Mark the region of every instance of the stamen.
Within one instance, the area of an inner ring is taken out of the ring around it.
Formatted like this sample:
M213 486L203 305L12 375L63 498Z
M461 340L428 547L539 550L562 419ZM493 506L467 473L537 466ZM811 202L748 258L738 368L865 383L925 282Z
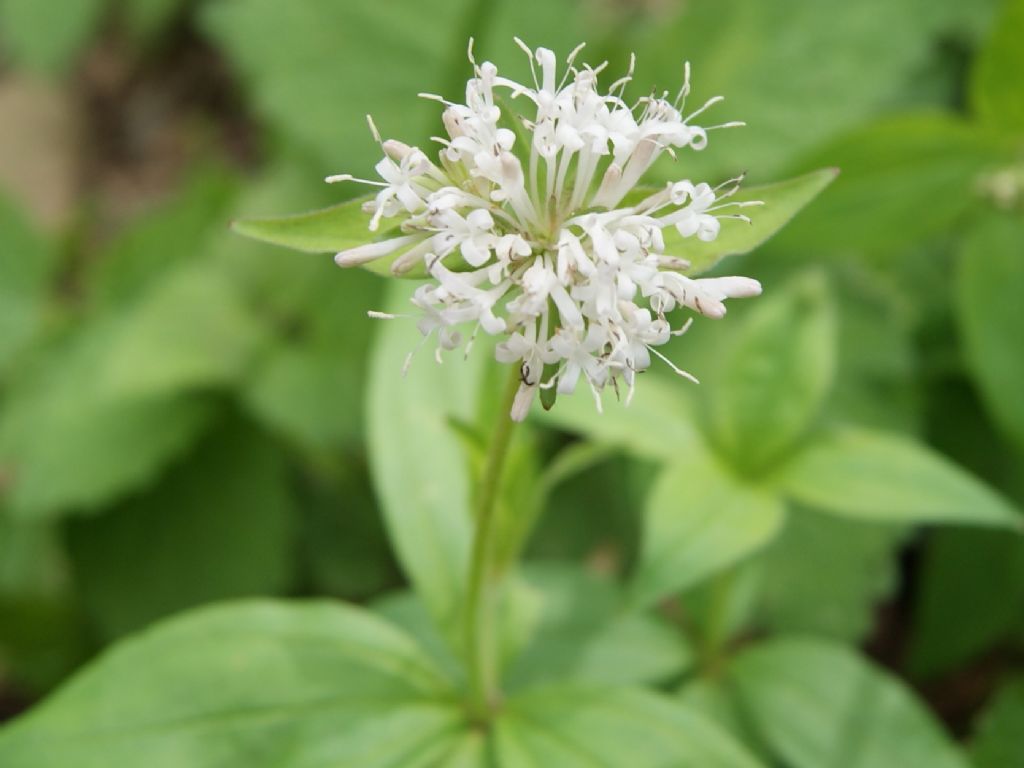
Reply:
M715 96L711 98L703 105L684 119L683 122L687 123L694 118L698 116L711 107L723 101L724 101L724 96Z
M325 178L326 183L331 184L350 181L363 184L380 187L389 187L387 183L383 182L358 178L348 174L337 174Z
M373 137L378 144L383 144L380 132L379 132L371 115L367 114L366 117L367 121Z
M681 111L690 92L690 82L691 66L689 60L684 63L684 76L683 83L678 93L674 102L673 102L677 109Z
M696 384L700 383L698 379L688 372L681 369L655 348L653 346L647 345L647 349L658 357L670 367L672 371L678 375L691 381Z

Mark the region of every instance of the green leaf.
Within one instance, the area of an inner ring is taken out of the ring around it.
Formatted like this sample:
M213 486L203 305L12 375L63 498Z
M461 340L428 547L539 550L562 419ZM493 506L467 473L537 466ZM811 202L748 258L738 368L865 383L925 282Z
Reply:
M0 763L7 768L50 768L57 765L95 768L144 764L156 768L245 765L249 768L327 764L363 768L431 765L463 741L463 714L444 700L444 684L428 660L409 638L379 618L344 604L310 603L299 605L253 601L200 610L132 638L100 657L45 703L0 732Z
M232 227L236 233L256 240L311 253L335 253L374 241L384 240L399 235L393 230L378 236L369 230L370 216L362 211L361 204L370 198L358 198L331 207L289 216L241 219L233 222ZM403 253L405 249L366 264L365 268L380 274L391 276L390 266ZM425 268L417 267L400 275L407 278L422 278L425 274Z
M105 0L65 0L60 3L38 2L34 0L0 0L0 37L8 54L19 66L49 74L61 74L73 64L74 60L88 43L101 21L107 5Z
M508 617L509 623L528 624L529 642L509 663L505 675L505 684L510 691L555 681L609 685L625 685L663 682L685 671L692 662L692 653L679 632L661 620L646 614L625 612L623 591L611 579L570 566L551 564L527 564L513 600L521 606L518 613Z
M96 373L109 348L112 330L109 323L97 323L40 351L15 379L0 412L0 466L11 479L7 500L10 513L23 517L46 517L69 511L85 511L144 485L160 469L189 446L207 424L213 409L207 400L180 394L125 398L114 396L102 386Z
M260 331L252 314L242 301L229 277L209 264L185 265L165 275L161 282L118 313L111 323L109 338L93 375L99 388L110 398L134 398L175 393L192 388L222 386L233 382L244 372L261 341Z
M927 766L931 768L967 768L967 763L937 722L897 679L876 668L845 646L822 641L784 638L765 643L740 654L730 667L729 676L748 720L777 760L793 768L893 768L897 766Z
M186 263L202 262L209 256L209 241L223 233L230 203L239 186L236 178L219 167L192 170L182 189L169 202L130 221L105 249L102 255L84 276L91 307L107 309L129 304L162 282L163 278Z
M756 473L789 452L815 419L832 383L835 366L836 326L831 300L822 275L810 272L782 290L773 292L753 305L720 352L711 376L706 379L699 392L707 402L706 415L712 441L744 472Z
M641 556L631 587L631 599L635 605L646 606L665 596L691 586L746 557L769 542L780 529L785 518L785 509L780 499L769 490L746 484L729 472L713 455L705 451L681 456L677 462L665 466L651 491L646 505Z
M4 197L0 197L0 305L0 373L4 370L14 356L25 347L41 326L48 281L54 260L51 246L31 227L20 211Z
M468 464L457 436L449 426L450 415L467 421L474 413L474 396L484 356L480 349L466 361L451 357L441 366L434 361L430 347L420 350L403 377L405 358L417 349L423 339L413 323L400 319L381 323L372 356L367 405L369 459L375 485L398 557L411 581L442 624L454 618L466 576L472 525ZM410 292L401 283L393 285L387 309L400 313L406 311Z
M908 302L902 274L898 279L886 267L874 268L862 261L849 259L830 266L831 284L836 297L836 313L839 325L837 370L843 372L836 379L828 404L829 417L868 426L875 426L896 431L913 432L920 427L922 390L916 377L919 352L915 344L918 330L920 305ZM945 280L942 270L936 270L932 253L928 251L926 268L935 280Z
M981 716L971 746L971 751L975 768L1016 768L1024 763L1024 741L1020 738L1024 730L1024 678L1018 677L1004 684Z
M936 530L931 536L922 558L920 574L915 578L917 599L913 615L913 631L909 657L911 670L918 676L933 677L960 667L1011 633L1024 613L1024 538L1004 532L979 529Z
M897 555L905 534L901 528L848 520L797 509L788 516L786 527L759 560L758 583L759 589L758 610L760 622L776 633L811 633L841 640L859 642L874 628L876 606L898 583Z
M463 22L471 4L466 0L431 7L417 0L400 0L384 3L339 3L332 0L306 0L300 4L283 4L275 0L231 0L206 4L200 16L204 30L225 55L248 88L252 104L267 124L315 153L326 168L365 176L379 152L363 116L371 113L383 134L414 144L428 139L434 125L440 126L441 105L417 97L418 92L450 93L454 73L469 75L471 67L465 59L467 31ZM387 65L371 65L387 50Z
M694 92L685 111L696 109L708 98L721 93L727 100L699 118L707 124L743 119L749 126L712 132L709 150L699 153L685 152L678 167L667 160L660 170L664 175L677 178L683 163L691 180L717 178L745 171L774 174L784 172L795 156L889 107L908 79L922 68L932 50L931 4L877 0L859 0L855 3L825 3L814 0L788 0L766 3L756 0L721 0L666 6L664 14L645 20L654 34L629 46L638 52L638 79L633 93L639 96L668 89L673 95L679 86L684 59L692 62Z
M645 691L629 689L550 688L538 689L509 700L496 726L494 740L497 763L504 768L587 768L628 766L634 768L757 768L762 765L746 752L744 748L713 724L681 704Z
M1020 44L1024 31L1024 0L1004 0L1001 12L993 25L992 36L975 60L971 75L970 90L971 102L978 117L985 122L1002 129L1019 134L1024 133L1024 94L1021 89L1021 73L1024 69L1024 52Z
M856 428L836 429L818 438L782 469L775 480L784 494L814 509L858 519L898 523L954 523L1006 527L1021 530L1023 517L1002 497L959 467L925 446L905 437Z
M290 584L292 574L294 501L289 492L287 470L281 451L264 436L247 426L231 424L211 436L183 463L175 467L155 487L96 519L78 520L69 528L69 544L76 580L91 615L107 638L121 636L163 616L207 602L229 598L282 593Z
M725 257L748 253L764 243L785 226L835 180L840 170L836 168L823 168L798 177L775 183L744 187L728 201L762 201L765 205L742 211L752 219L750 225L739 221L725 221L718 237L711 243L698 242L695 238L682 238L673 226L664 230L665 252L688 260L691 265L687 274L698 274L709 270ZM652 192L654 188L641 188L627 196L624 204L635 203Z
M692 404L688 398L690 383L676 379L666 379L654 373L639 378L635 396L628 406L609 395L604 395L602 412L598 412L590 393L579 391L570 396L561 396L550 411L533 410L533 415L542 423L580 434L598 443L618 447L638 457L660 461L671 459L699 447L703 440L691 410Z
M838 165L844 171L830 190L815 206L813 215L800 217L771 244L781 254L794 250L819 258L822 253L839 254L863 250L890 253L942 235L978 200L973 191L976 179L984 171L1009 161L1013 154L1008 142L993 137L991 133L951 115L936 112L890 117L849 132L802 158L797 167L805 170L827 164Z
M1020 299L1024 286L1024 262L1020 247L1024 233L1024 221L1018 216L992 214L971 230L963 244L958 263L956 306L959 324L964 337L969 364L987 405L1002 428L1023 447L1024 439L1024 355L1020 354L1021 340L1024 336L1024 304Z
M271 427L312 448L333 450L340 446L356 446L362 443L364 415L361 403L367 377L370 341L374 331L374 322L367 317L367 310L381 307L383 283L375 277L359 271L342 272L328 262L318 271L319 280L306 291L304 306L287 316L283 328L273 328L277 336L243 383L243 395L248 406Z

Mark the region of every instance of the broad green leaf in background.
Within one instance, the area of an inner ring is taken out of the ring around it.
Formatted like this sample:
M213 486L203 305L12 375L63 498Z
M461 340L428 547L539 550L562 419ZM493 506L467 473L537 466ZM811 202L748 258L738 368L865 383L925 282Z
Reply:
M374 599L369 606L372 611L403 630L411 637L415 638L417 643L425 654L429 656L440 671L458 687L465 685L466 669L456 652L450 639L446 637L438 623L422 599L412 590L403 589L395 592L389 592Z
M496 726L494 741L497 764L503 768L593 768L597 766L645 768L764 768L740 744L711 722L680 703L637 689L555 687L532 690L510 700Z
M748 485L719 463L717 458L706 452L690 454L664 466L648 498L645 512L642 551L631 587L631 600L635 605L646 606L669 594L691 586L749 555L771 540L783 524L786 512L782 501L769 490Z
M976 201L975 182L981 173L1008 161L1012 156L1008 143L993 137L990 132L946 113L933 112L892 117L844 133L840 137L816 149L797 163L798 169L811 169L826 164L839 166L843 172L826 195L814 207L813 215L802 216L781 232L773 246L781 255L791 251L813 255L855 252L861 250L893 252L945 234Z
M771 764L771 757L757 741L750 731L749 725L743 721L743 716L728 686L728 680L718 675L702 675L687 677L678 693L678 699L687 707L718 725L752 750L756 750L755 755L767 765Z
M917 599L913 614L913 632L909 658L911 671L918 676L932 677L951 670L980 653L1011 633L1024 614L1024 537L1007 532L978 529L952 529L933 532L924 551L916 585Z
M838 324L838 374L828 401L828 417L864 425L911 433L919 431L922 418L922 390L916 377L919 354L914 337L919 295L910 297L893 275L884 268L858 261L829 264L830 285L834 291ZM772 278L765 276L764 283L770 283ZM929 264L935 262L929 252Z
M98 384L96 372L110 345L111 327L97 323L40 351L29 366L19 372L0 409L0 464L9 480L7 503L9 513L23 517L41 517L92 508L144 485L159 469L189 447L208 422L213 406L207 400L183 394L131 398L113 397Z
M105 247L102 256L84 275L91 310L108 309L130 303L141 294L159 284L167 274L185 262L203 261L208 257L207 244L213 236L223 232L230 204L236 195L239 186L236 178L218 166L193 170L178 193L168 202L131 220Z
M1004 0L976 0L968 5L958 0L917 0L922 8L930 11L926 19L934 25L934 29L952 36L958 40L964 40L976 45L987 35Z
M233 424L220 428L183 463L175 467L150 490L131 499L100 518L77 520L70 528L69 542L75 577L89 611L104 636L116 637L140 628L158 618L206 602L230 598L281 593L290 585L293 568L295 510L281 449L251 427Z
M1017 677L1004 684L997 693L980 718L971 745L971 752L975 768L1016 768L1024 763L1024 739L1020 738L1024 730L1024 678Z
M419 92L441 92L454 87L456 74L463 82L471 70L465 56L467 38L474 31L466 27L468 0L437 4L408 0L380 3L340 3L333 0L306 0L300 3L282 3L277 0L229 0L205 5L200 16L208 36L223 51L246 85L254 106L270 126L313 151L325 166L321 176L344 171L365 176L379 152L363 116L372 114L382 134L413 144L426 140L435 124L439 126L441 105L416 97Z
M54 255L50 244L39 234L34 231L27 220L11 201L0 196L0 373L4 370L13 356L24 346L40 328L48 280L54 261Z
M15 62L27 68L52 75L62 74L70 67L97 30L107 6L107 0L63 0L59 3L41 2L34 0L0 0L0 42Z
M720 352L711 376L706 376L700 392L707 403L705 412L712 442L729 457L730 462L744 472L759 472L788 452L814 421L832 383L835 366L836 327L831 298L822 274L808 273L797 278L786 287L758 300L748 311Z
M266 601L250 601L200 610L129 639L98 659L32 713L0 731L0 763L7 768L50 768L57 765L96 768L145 764L154 768L234 766L329 765L369 768L434 765L464 734L462 712L444 699L444 682L412 640L384 621L358 608L326 603L291 605Z
M759 0L699 0L681 5L673 20L652 19L650 39L636 39L638 58L637 96L648 93L651 86L676 93L684 59L693 63L694 94L686 105L694 110L712 95L723 94L727 100L699 118L707 124L743 119L748 127L713 132L708 150L700 153L685 152L678 167L667 162L660 169L668 178L684 167L692 179L717 178L746 170L769 174L783 173L790 162L813 146L880 113L901 86L926 60L931 43L927 9L915 3L867 0L852 3L788 0L766 3Z
M967 768L968 763L922 704L894 677L876 668L845 646L825 641L782 638L756 646L738 656L728 670L746 720L779 761L793 768L891 768L897 766L939 768Z
M358 446L362 443L364 414L361 403L367 377L369 347L374 330L366 310L378 308L383 286L378 279L364 273L328 271L334 265L327 263L319 286L309 292L307 306L290 318L292 326L279 329L280 335L267 347L241 385L246 406L270 427L304 446L319 450Z
M782 469L775 479L783 493L810 508L862 520L897 523L952 523L1004 527L1021 530L1023 517L1000 495L940 454L909 438L858 428L834 429L817 438Z
M172 394L191 388L212 387L231 383L245 370L261 340L259 327L228 276L206 264L184 266L164 276L160 283L142 295L117 315L96 370L92 374L97 380L96 385L110 398L134 398Z
M622 590L614 581L572 566L555 564L533 563L524 567L520 593L512 596L527 607L509 620L530 625L529 640L522 652L511 659L505 674L505 685L512 691L533 685L562 681L600 685L657 684L681 673L692 663L692 653L680 633L660 619L645 614L626 612Z
M474 397L485 350L479 349L467 359L450 354L440 366L433 358L432 339L427 339L403 376L404 361L421 346L422 337L411 320L400 319L380 322L372 356L370 376L367 386L368 449L374 482L396 552L407 574L435 616L445 623L454 618L467 573L472 523L467 458L448 419L453 416L468 421L474 413ZM410 292L404 284L393 284L385 309L398 313L407 311Z
M981 221L969 232L960 252L956 280L956 309L973 378L978 383L987 405L998 422L1019 445L1024 446L1024 356L1021 351L1024 334L1024 303L1021 298L1024 287L1024 218L993 213Z
M757 561L758 621L775 632L821 635L837 639L858 642L874 628L876 604L898 584L897 553L905 535L902 529L886 525L868 524L796 509L788 515L785 528Z
M678 458L700 448L703 441L691 410L692 402L689 396L692 382L650 374L638 378L635 395L629 406L608 394L604 395L602 412L598 413L593 399L587 391L579 390L571 396L560 396L554 408L549 411L534 409L534 414L541 422L583 435L593 441L622 449L637 457L659 461Z
M970 88L971 101L976 113L983 121L1001 129L1018 134L1024 134L1024 94L1021 87L1020 74L1024 69L1024 50L1020 43L1024 33L1024 0L1004 0L1001 13L996 18L991 37L974 62Z

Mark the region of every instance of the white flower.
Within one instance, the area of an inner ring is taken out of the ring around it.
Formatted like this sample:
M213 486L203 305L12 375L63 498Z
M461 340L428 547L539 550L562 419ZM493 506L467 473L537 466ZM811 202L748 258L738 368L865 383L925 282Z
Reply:
M399 235L338 253L336 263L348 267L398 253L391 267L398 275L423 263L431 280L417 289L412 301L422 314L418 326L425 337L437 333L437 354L470 343L478 329L500 338L494 350L498 361L518 366L521 383L512 408L512 419L524 419L539 388L571 394L583 378L600 407L600 390L623 382L632 398L637 374L648 368L657 347L689 328L689 320L674 332L667 315L682 307L715 319L725 314L725 299L759 295L758 281L743 277L693 278L683 274L690 264L666 251L664 232L671 227L679 236L709 243L718 237L722 218L750 220L728 209L756 204L729 202L741 179L732 179L716 187L683 179L626 206L622 203L661 154L706 148L710 129L741 124L701 127L692 121L720 99L716 97L686 116L683 111L689 91L689 66L675 101L652 95L629 107L622 97L634 67L602 94L597 83L603 67L575 66L581 45L568 58L566 71L559 77L555 55L546 49L531 50L517 40L529 57L533 75L532 87L504 78L490 61L477 65L469 48L475 76L468 81L464 105L425 95L444 104L442 119L447 136L435 139L442 145L435 164L423 151L394 140L383 141L370 121L385 156L376 166L381 182L332 175L327 181L361 181L381 189L365 206L374 232L384 220ZM503 111L503 102L523 109L522 113ZM666 360L679 375L694 378Z

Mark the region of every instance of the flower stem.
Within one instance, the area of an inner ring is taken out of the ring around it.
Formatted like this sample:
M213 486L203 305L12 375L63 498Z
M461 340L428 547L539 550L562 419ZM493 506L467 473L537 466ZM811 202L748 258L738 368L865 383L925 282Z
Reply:
M498 672L494 607L496 587L493 561L495 549L495 506L514 425L509 415L513 400L520 384L520 371L515 367L507 384L487 453L475 502L475 530L471 558L464 628L469 672L470 717L482 724L488 723L499 703Z

